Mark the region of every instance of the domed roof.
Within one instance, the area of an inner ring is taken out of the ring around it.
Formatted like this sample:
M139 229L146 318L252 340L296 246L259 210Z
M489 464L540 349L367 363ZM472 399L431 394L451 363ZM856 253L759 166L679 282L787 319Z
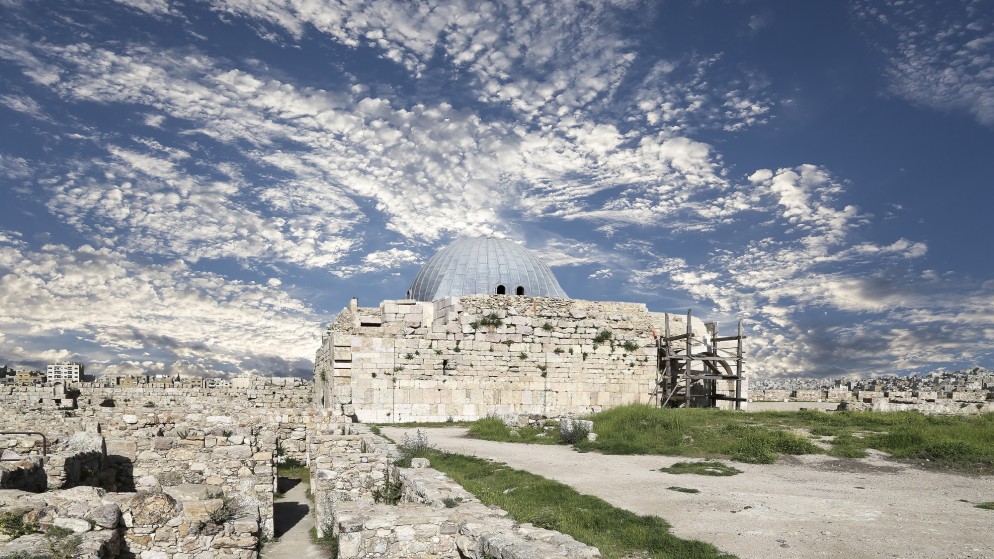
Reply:
M563 298L568 298L549 268L532 252L520 245L504 239L488 237L460 239L440 250L420 270L413 281L408 297L420 301L432 301L446 297L483 294L500 294Z

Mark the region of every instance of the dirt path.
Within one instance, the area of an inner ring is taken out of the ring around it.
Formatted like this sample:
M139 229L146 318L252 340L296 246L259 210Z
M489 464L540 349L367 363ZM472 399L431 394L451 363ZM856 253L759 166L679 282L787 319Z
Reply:
M567 447L481 441L465 438L465 428L427 429L429 442L441 450L484 457L570 485L582 493L599 496L613 505L641 514L659 515L670 523L676 536L706 541L743 559L802 558L815 557L929 559L994 558L994 511L976 509L972 503L994 500L994 478L927 472L910 465L890 461L878 453L864 459L839 459L818 455L787 457L772 465L733 464L744 472L731 478L664 474L657 469L685 459L659 456L615 456L576 452ZM398 442L409 429L383 427L383 433ZM700 493L690 494L667 490L671 486L700 489Z
M310 541L310 530L314 525L314 518L310 511L310 503L306 496L307 485L303 483L298 483L285 492L285 497L275 502L274 511L275 531L278 541L266 544L261 557L271 559L323 559L327 557L323 550ZM286 478L280 478L282 484Z

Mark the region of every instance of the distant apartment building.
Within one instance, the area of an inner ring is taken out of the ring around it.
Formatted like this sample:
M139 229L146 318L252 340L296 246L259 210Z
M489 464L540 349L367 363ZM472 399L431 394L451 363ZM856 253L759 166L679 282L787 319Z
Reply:
M40 371L23 370L19 370L14 373L14 384L24 386L44 383L45 378Z
M84 365L72 362L64 362L62 363L51 364L47 366L46 378L46 382L51 383L61 382L62 383L79 383L84 373Z

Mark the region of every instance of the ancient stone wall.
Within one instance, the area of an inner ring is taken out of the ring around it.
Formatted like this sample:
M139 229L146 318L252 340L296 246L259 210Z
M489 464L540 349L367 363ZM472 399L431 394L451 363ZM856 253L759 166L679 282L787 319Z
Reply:
M656 397L657 370L655 338L663 332L667 316L650 312L641 304L507 296L474 296L442 299L433 303L386 301L377 309L346 309L329 328L316 359L315 400L335 412L369 422L472 420L488 415L511 416L526 414L549 416L581 415L629 403L648 403ZM671 333L686 332L686 316L669 316ZM691 327L698 337L707 337L705 325L695 318Z
M416 557L495 559L566 558L591 559L600 557L597 550L560 533L513 522L504 511L484 505L445 475L422 464L414 468L401 468L391 464L399 455L396 446L375 435L365 425L345 424L330 417L321 433L313 432L309 438L314 459L311 466L311 486L317 505L316 518L319 534L331 529L339 540L339 557L343 559L359 558ZM385 495L388 483L394 483L399 492L400 502L393 504L375 502L377 494Z

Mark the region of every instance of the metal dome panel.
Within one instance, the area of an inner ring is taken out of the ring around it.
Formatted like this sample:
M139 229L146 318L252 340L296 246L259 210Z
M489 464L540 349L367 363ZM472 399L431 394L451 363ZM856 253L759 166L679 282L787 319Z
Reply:
M498 286L503 286L507 295L516 295L519 287L529 296L568 298L551 271L537 256L526 248L508 240L488 237L461 239L438 251L420 270L411 285L410 298L421 301L432 301L446 297L497 293Z

